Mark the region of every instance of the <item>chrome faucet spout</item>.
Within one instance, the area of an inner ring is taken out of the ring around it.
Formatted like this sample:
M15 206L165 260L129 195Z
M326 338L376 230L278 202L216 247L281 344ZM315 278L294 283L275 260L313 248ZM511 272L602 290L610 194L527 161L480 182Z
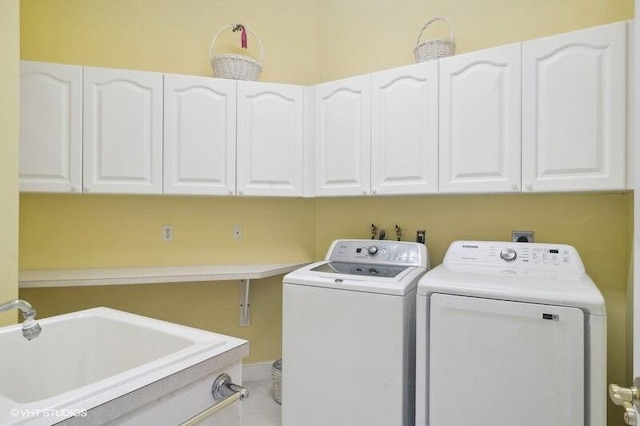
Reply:
M35 309L26 301L20 299L16 299L0 304L0 313L14 309L20 309L25 320L29 318L35 317L36 313Z
M18 309L21 311L24 321L22 327L23 336L29 340L33 339L39 335L41 331L40 325L35 321L36 311L28 302L20 299L8 301L0 304L0 313L14 309Z

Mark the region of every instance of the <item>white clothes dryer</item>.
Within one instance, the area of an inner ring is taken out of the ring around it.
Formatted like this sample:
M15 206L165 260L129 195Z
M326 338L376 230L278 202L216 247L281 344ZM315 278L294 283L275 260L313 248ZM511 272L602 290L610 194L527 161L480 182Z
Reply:
M426 274L418 284L417 307L416 426L447 426L462 425L495 426L603 426L606 422L606 317L603 297L586 273L577 251L569 245L470 241L457 241L450 245L443 263Z
M283 286L282 426L317 426L340 425L365 426L412 426L415 418L415 305L417 283L429 266L426 248L423 244L383 240L336 240L331 246L324 260L302 268L285 276Z

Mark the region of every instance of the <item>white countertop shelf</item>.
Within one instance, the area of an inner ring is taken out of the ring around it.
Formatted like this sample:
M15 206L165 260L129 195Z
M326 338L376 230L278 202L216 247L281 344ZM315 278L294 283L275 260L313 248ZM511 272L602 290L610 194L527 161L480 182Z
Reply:
M24 270L19 271L19 288L67 287L88 286L125 285L192 282L261 279L288 273L311 262L302 263L220 265L176 266L148 267L110 268L80 269Z

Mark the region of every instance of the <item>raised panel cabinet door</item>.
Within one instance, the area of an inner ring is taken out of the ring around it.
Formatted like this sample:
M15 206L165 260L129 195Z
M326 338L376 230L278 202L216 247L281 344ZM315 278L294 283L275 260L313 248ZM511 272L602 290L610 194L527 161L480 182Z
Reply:
M288 196L303 196L304 113L304 88L300 86L280 84L238 81L237 135L237 179L238 195Z
M235 194L236 134L236 80L164 74L164 184L163 193L170 194L223 195Z
M370 147L371 117L370 74L351 78L315 85L315 141L315 196L368 195L370 186Z
M109 193L161 194L162 190L162 74L150 72L133 71L84 67L84 93L83 188L84 192Z
M411 194L438 193L438 60L422 63L372 74L372 113L371 156L371 194Z
M520 191L521 169L521 44L514 44L496 48L440 59L439 191L445 193L512 192Z
M524 191L567 191L621 189L625 188L626 40L625 22L608 25L540 39L523 43L523 179Z
M20 98L20 157L19 161L20 191L31 192L70 192L81 191L82 181L82 67L77 66L25 61L21 61Z

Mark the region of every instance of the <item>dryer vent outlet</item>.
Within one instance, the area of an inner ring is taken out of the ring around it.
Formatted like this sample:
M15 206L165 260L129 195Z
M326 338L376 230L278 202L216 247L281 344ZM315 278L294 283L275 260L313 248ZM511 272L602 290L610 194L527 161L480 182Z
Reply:
M525 242L533 243L534 241L534 232L532 231L512 231L512 235L511 240L513 242Z

